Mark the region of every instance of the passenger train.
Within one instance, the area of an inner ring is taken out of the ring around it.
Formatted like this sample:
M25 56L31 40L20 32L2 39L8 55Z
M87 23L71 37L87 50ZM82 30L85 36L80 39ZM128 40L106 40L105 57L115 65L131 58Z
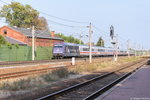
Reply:
M75 44L71 43L67 43L63 42L65 43L58 43L54 44L53 51L53 57L55 58L59 58L74 57L84 57L89 56L89 46L85 45ZM96 46L92 46L92 56L110 56L114 55L114 50L113 48L109 48ZM118 50L118 55L120 56L124 56L128 55L127 51L123 50ZM134 54L130 52L130 55L132 55Z

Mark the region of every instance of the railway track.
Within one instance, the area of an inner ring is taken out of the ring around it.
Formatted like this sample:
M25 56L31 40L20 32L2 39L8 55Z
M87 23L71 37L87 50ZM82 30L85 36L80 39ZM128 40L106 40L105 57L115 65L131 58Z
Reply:
M58 67L46 68L33 70L25 71L16 72L4 74L0 74L0 80L8 79L13 78L15 78L23 76L31 75L36 74L40 74L48 72L55 69L64 68L69 67L67 66L60 66Z
M93 100L97 98L97 97L101 95L108 90L120 82L126 78L134 72L140 68L137 68L135 69L131 72L128 73L118 78L112 82L100 89L90 95L83 99L84 100Z
M14 66L19 65L26 65L37 64L50 63L60 62L60 60L62 61L61 62L67 61L71 61L71 58L66 58L66 59L58 59L46 60L42 60L28 61L14 61L10 62L8 61L4 62L0 62L0 67ZM96 57L92 59L108 59L113 58L111 56L109 57ZM86 61L88 60L88 58L76 58L76 61L81 61L79 60Z
M73 100L83 100L81 99L87 100L91 100L97 96L97 95L106 91L111 87L128 76L143 65L146 64L147 60L142 61L141 63L141 61L137 63L138 62L130 64L126 66L116 70L112 72L101 75L98 76L85 82L81 83L75 85L64 89L53 93L39 98L36 99L38 100L67 100L65 99L70 100L70 99ZM130 69L131 70L133 71L127 72L125 71ZM118 74L121 73L123 74Z
M11 72L4 74L0 74L0 80L8 79L13 78L15 78L23 76L31 75L36 74L40 74L48 72L52 70L61 68L65 68L70 66L70 62L69 60L68 64L64 65L66 64L62 65L62 63L61 63L57 65L54 65L59 67L52 67L42 68L30 70L20 71L15 72ZM79 62L81 61L81 62L85 59L80 59L82 58L78 59L78 63ZM67 63L68 59L65 59L61 62L65 61L64 62L66 61ZM37 65L37 61L33 61L35 62L32 62L32 64L36 63ZM41 63L48 62L50 61L46 61L42 62L41 60ZM22 64L24 63L28 63L26 62L22 62ZM102 60L108 59L109 58L106 58ZM52 61L54 62L57 60Z
M54 62L58 62L58 60L37 60L35 61L22 61L8 62L0 62L0 67L7 66L12 66L25 64L24 65L34 64L47 63ZM62 59L62 61L68 61L70 59Z

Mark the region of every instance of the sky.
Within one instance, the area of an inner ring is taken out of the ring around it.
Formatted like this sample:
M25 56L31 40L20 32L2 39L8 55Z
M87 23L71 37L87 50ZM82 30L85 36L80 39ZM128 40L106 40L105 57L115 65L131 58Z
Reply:
M92 25L92 28L93 32L92 36L92 40L95 44L98 40L98 38L102 36L105 42L105 46L111 46L110 40L111 41L109 34L111 24L112 26L113 24L114 28L115 35L118 34L118 37L120 48L127 48L127 40L129 40L130 46L132 48L139 49L143 48L146 49L150 49L150 37L149 39L150 33L150 0L1 0L9 3L13 1L19 2L24 5L27 4L31 5L34 9L38 10L41 14L39 15L45 17L48 21L49 26L50 30L56 31L58 33L62 33L66 35L71 35L78 38L81 36L83 38L81 38L85 43L88 42L88 37L87 37L89 30L87 27L91 21ZM0 26L1 26L5 25L4 21L2 18L0 21ZM1 2L0 2L0 7L1 7L5 4ZM63 18L61 19L67 19L67 22L66 20L62 20L55 17ZM75 26L73 27L64 26L64 25ZM77 22L81 22L82 23L77 23ZM42 14L45 13L47 14ZM71 22L74 21L76 22Z

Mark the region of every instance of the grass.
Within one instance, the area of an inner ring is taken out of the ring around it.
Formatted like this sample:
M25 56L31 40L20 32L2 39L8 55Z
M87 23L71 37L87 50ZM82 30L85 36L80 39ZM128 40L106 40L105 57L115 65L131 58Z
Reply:
M90 64L84 64L76 66L75 67L70 69L64 68L57 69L52 71L52 72L41 75L36 76L32 76L25 78L20 78L12 80L1 81L0 84L0 90L19 91L17 90L28 90L37 88L42 87L49 84L54 82L57 81L67 78L68 78L69 75L76 74L82 74L88 72L88 73L91 72L98 71L102 69L104 69L110 67L112 68L113 67L117 65L120 65L124 63L131 62L141 59L137 57L129 57L131 58L125 57L127 58L122 58L117 61L118 62L109 61L97 62Z
M26 79L21 78L23 79L18 79L14 81L10 80L12 81L9 80L0 82L0 89L3 90L9 90L13 91L22 90L29 89L37 87L40 87L43 83L44 85L44 83L43 79L39 78L36 78L30 77Z
M69 76L69 72L68 69L64 68L60 68L60 69L55 70L50 73L44 74L45 75L35 76L31 76L27 78L23 78L17 79L13 81L12 80L8 81L10 80L0 82L0 89L3 90L10 90L12 91L25 90L33 88L41 87L42 86L47 85L51 82L53 82L59 80L63 78L67 78Z
M80 65L75 67L72 71L77 72L75 73L80 73L89 72L98 71L105 68L117 66L122 64L131 62L141 59L138 57L130 57L128 58L127 56L126 58L122 58L117 61L118 62L110 61L97 62L90 64Z

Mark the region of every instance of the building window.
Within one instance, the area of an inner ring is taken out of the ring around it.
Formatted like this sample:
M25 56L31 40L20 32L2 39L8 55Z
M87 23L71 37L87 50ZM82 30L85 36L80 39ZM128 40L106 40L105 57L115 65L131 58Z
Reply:
M7 34L7 30L4 30L4 34Z

